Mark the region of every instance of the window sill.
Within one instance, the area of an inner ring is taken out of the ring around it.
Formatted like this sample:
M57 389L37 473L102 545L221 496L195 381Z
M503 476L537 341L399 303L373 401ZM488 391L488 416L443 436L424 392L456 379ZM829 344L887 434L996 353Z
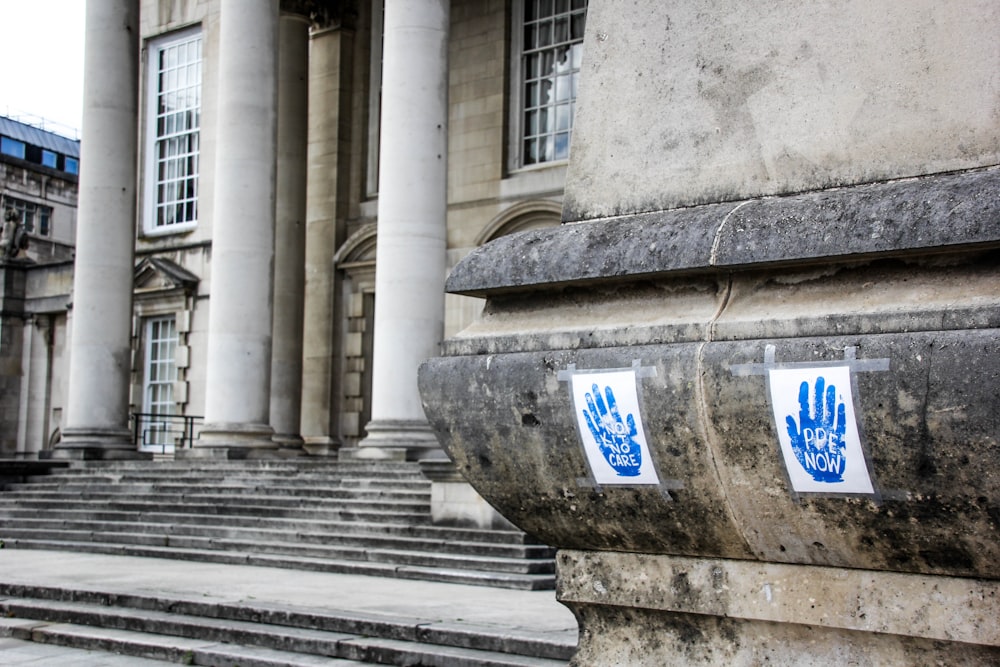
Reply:
M558 161L523 167L509 173L500 183L500 193L501 199L520 199L561 194L565 186L568 161Z

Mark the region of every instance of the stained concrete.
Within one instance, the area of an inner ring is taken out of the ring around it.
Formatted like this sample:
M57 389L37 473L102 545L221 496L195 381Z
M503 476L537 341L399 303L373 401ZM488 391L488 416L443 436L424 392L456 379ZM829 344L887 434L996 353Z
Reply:
M641 0L624 11L617 2L590 2L563 220L583 220L821 189L988 166L1000 162L1000 126L997 122L1000 8L988 0L964 2L960 11L932 0L902 3L855 0L820 6L787 0L764 0L740 5L714 0L669 3Z

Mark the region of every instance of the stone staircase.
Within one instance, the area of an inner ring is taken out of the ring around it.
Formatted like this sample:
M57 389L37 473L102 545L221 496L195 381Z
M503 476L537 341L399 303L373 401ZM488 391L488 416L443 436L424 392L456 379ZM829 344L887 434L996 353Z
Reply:
M217 461L91 462L53 471L23 483L7 483L0 495L0 540L5 548L35 548L243 564L537 590L554 588L554 551L515 530L484 530L431 525L430 486L416 463L349 461L281 460L277 461Z
M565 664L574 651L575 637L556 640L528 630L516 631L442 623L422 623L406 618L383 615L296 609L244 602L237 604L208 599L156 597L105 591L0 583L0 636L18 639L192 665L259 667L335 666L380 664L449 667L554 667Z

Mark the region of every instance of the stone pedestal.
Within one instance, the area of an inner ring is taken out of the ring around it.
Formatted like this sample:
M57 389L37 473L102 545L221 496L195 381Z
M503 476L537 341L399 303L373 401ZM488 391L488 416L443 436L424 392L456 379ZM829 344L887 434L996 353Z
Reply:
M205 424L193 448L181 453L186 457L232 457L261 456L277 449L269 422L272 337L276 145L278 3L272 0L222 0L220 9L218 114L217 118L211 286L207 351Z
M482 319L445 343L442 356L423 364L419 380L430 423L459 471L481 495L517 526L558 549L559 595L582 625L576 665L666 665L994 664L1000 661L1000 548L996 467L1000 433L1000 128L995 121L1000 11L984 4L960 17L936 3L851 2L830 12L785 2L743 9L711 3L641 3L627 13L617 3L591 0L563 219L570 225L502 237L470 254L449 275L448 291L487 299ZM897 49L902 34L933 49Z
M61 442L53 449L54 458L113 459L145 457L136 450L129 427L129 380L131 356L130 341L132 317L133 248L135 239L136 131L138 116L139 0L118 0L87 4L83 107L77 230L73 293L73 328L70 343L66 413Z
M446 0L389 0L385 6L378 214L378 229L372 403L372 422L366 426L368 435L361 443L357 456L372 459L395 455L380 450L400 450L409 458L421 458L439 447L425 420L417 386L417 368L425 358L436 355L443 332L446 229L448 84L447 47L450 2Z

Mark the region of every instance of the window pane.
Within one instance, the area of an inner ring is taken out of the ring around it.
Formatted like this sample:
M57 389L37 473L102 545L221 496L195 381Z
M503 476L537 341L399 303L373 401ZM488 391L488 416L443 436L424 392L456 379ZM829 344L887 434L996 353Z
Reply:
M560 47L556 49L555 56L555 68L557 73L564 73L569 71L572 66L569 47Z
M539 157L540 161L550 161L554 159L553 141L553 137L550 136L540 142L540 155Z
M569 40L569 18L559 18L554 23L554 42L558 44Z
M554 159L560 160L568 158L569 150L569 133L562 133L555 135L555 148Z
M571 83L572 77L568 76L559 76L556 80L556 96L555 98L557 102L567 102L571 97Z
M532 108L538 106L539 102L539 85L537 82L527 84L525 94L525 104L526 108Z
M569 130L570 126L570 120L571 104L564 104L556 107L556 129L563 131Z
M0 140L0 152L19 158L24 159L26 146L23 142L7 137L2 137Z
M51 151L43 149L42 154L42 165L48 167L52 168L56 168L57 162L57 154Z
M543 108L537 112L538 114L538 134L543 134L550 133L553 129L550 125L550 120L551 116L547 109Z
M542 54L540 65L540 76L547 76L553 73L555 68L555 55L553 51L547 51Z
M550 79L545 79L539 82L540 87L539 104L543 106L549 104L552 100L553 90L553 81Z
M528 79L536 79L539 75L539 70L540 56L536 55L530 55L525 58L525 77Z
M539 119L539 112L534 111L526 113L526 122L525 135L529 137L537 135L539 127L538 123Z
M543 22L538 25L537 30L537 47L545 47L551 45L552 41L552 22Z
M74 174L78 174L79 168L79 163L75 158L65 157L65 171Z
M547 17L552 15L553 7L552 0L539 0L539 6L538 15L541 17Z
M528 165L538 163L537 148L537 140L528 140L524 142L524 164Z

